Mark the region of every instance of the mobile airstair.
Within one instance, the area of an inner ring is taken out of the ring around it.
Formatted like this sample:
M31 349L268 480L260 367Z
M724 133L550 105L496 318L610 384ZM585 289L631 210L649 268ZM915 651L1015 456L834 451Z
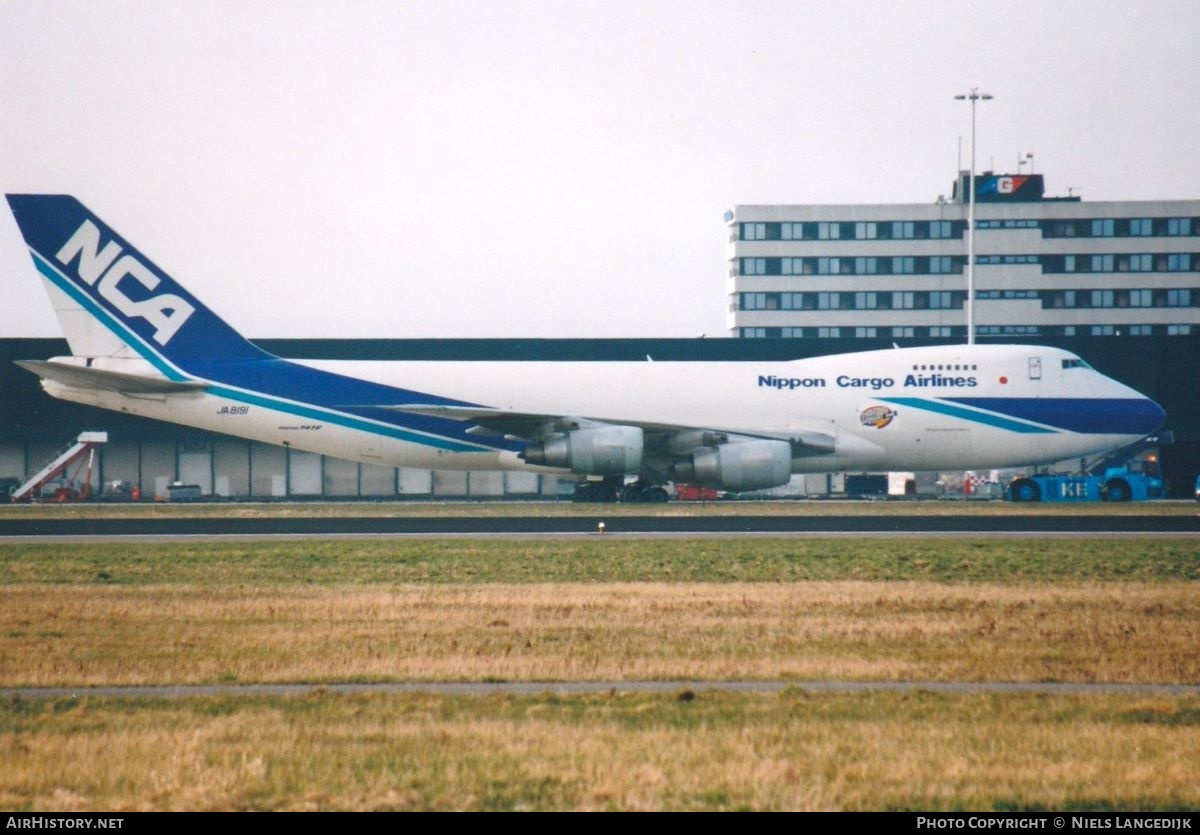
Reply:
M80 495L84 499L90 490L91 473L94 466L97 445L107 443L107 432L85 431L56 454L53 459L31 478L17 488L11 495L12 502L24 501L36 497L41 488L60 474L65 474L68 467L73 464L87 462L87 471L82 483Z

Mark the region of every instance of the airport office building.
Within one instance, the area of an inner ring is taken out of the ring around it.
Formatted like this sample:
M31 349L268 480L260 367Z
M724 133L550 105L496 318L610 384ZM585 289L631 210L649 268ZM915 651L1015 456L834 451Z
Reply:
M728 255L726 288L731 339L256 340L264 349L284 357L327 359L639 361L649 354L657 360L766 362L902 345L958 343L965 340L966 205L960 200L969 179L964 175L946 199L926 204L738 206L727 215ZM1077 352L1100 370L1140 390L1164 405L1177 443L1161 452L1168 486L1177 496L1189 492L1200 465L1200 432L1194 428L1200 404L1200 201L1094 202L1045 196L1041 175L984 176L977 178L975 251L976 319L978 340L1047 344ZM197 483L205 495L260 499L303 497L366 499L445 497L566 497L573 491L573 480L522 473L444 472L364 465L56 401L42 392L36 378L10 362L69 353L62 339L0 339L0 478L23 478L37 471L64 444L86 429L110 433L91 476L95 486L120 480L138 486L144 496L161 494L169 482ZM835 492L841 479L809 476L794 480L800 493Z
M983 175L976 179L975 238L976 337L982 341L1026 337L1130 337L1129 351L1147 349L1136 337L1188 336L1200 323L1200 201L1085 202L1076 197L1045 197L1043 175ZM963 174L949 199L924 204L739 206L729 214L728 324L733 337L812 339L966 340L966 205L960 200L970 176Z

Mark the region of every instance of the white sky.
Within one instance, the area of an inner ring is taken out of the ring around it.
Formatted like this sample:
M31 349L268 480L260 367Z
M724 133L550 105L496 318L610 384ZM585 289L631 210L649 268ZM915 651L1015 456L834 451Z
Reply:
M1052 195L1074 187L1086 200L1200 198L1197 140L1200 135L1200 2L1150 2L753 2L575 2L106 2L0 0L0 189L6 192L72 193L233 325L253 337L586 337L725 335L725 209L737 203L928 202L949 191L961 137L969 142L969 108L951 97L975 84L997 97L979 108L979 160L1012 171L1019 153L1031 151ZM0 217L0 338L60 333L6 206Z

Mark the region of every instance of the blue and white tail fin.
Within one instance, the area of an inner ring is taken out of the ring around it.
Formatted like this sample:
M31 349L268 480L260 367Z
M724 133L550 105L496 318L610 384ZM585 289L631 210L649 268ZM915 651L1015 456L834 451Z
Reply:
M249 342L74 198L65 195L6 195L37 268L45 280L73 355L84 357L142 358L172 377L193 362L263 359L271 357Z

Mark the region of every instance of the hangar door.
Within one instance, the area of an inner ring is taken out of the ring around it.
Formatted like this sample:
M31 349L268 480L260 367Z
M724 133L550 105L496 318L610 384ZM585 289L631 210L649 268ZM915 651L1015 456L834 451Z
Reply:
M202 495L211 495L213 491L212 470L212 454L210 446L206 443L196 442L189 442L181 445L178 455L177 480L184 484L198 484Z
M322 495L322 457L318 454L289 450L288 460L289 493L295 496L314 495Z

